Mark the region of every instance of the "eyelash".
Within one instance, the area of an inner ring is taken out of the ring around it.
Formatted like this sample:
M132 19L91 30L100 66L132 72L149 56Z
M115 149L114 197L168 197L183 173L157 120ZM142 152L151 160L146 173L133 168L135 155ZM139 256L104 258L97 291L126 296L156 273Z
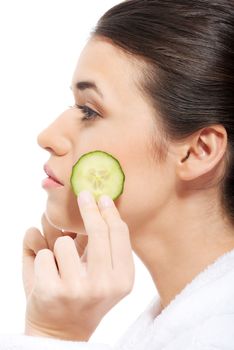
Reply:
M94 120L99 116L100 116L99 114L87 106L86 105L80 106L82 105L75 104L75 106L73 107L79 108L82 112L84 114L84 118L83 116L82 120L86 120L91 121L89 120ZM91 116L90 114L91 112Z

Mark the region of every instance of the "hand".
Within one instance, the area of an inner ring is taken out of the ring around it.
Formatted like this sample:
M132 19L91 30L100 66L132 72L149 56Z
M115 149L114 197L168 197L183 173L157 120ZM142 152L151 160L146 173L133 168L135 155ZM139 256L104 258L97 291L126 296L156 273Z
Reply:
M57 238L65 236L69 236L73 238L79 255L82 261L86 261L87 249L88 236L86 235L73 233L73 232L64 231L57 229L49 223L49 222L44 212L41 218L43 236L37 228L33 227L27 230L24 237L23 248L23 279L25 294L27 298L32 289L33 278L34 272L34 261L35 257L39 250L47 248L53 251L55 242Z
M132 290L134 279L134 263L129 235L128 227L121 219L119 213L112 200L108 197L110 203L103 206L100 200L97 205L92 195L90 202L84 201L80 195L78 201L80 211L88 237L87 252L81 256L77 253L77 247L73 238L67 235L56 238L52 251L50 249L45 237L36 228L32 228L27 231L24 241L23 275L27 302L25 334L30 335L38 335L72 340L87 341L93 333L106 313Z

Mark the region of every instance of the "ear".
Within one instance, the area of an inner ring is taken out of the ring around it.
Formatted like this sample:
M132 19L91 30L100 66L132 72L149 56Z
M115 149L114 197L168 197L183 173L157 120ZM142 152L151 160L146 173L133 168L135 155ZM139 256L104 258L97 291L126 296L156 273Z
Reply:
M200 130L192 135L182 144L180 144L179 149L177 153L179 156L177 159L176 170L177 176L182 180L189 181L201 176L207 173L213 169L221 160L226 152L227 146L227 140L228 138L226 130L222 125L213 125Z

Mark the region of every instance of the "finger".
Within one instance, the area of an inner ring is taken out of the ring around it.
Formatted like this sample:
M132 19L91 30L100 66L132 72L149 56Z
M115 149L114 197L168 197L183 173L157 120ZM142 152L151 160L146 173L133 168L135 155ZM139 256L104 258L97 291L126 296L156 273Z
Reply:
M113 201L109 196L104 195L99 198L98 205L102 216L109 228L110 236L110 241L112 256L113 268L119 272L124 271L128 272L130 278L133 277L134 265L131 243L128 228L126 224L121 218L119 213Z
M68 235L73 238L77 237L76 236L76 233L69 232L60 230L51 224L48 219L45 213L44 212L41 218L41 223L44 235L48 244L49 249L53 251L54 247L54 244L58 237Z
M34 263L35 257L39 250L46 248L47 248L47 244L45 240L45 239L37 228L33 227L27 230L24 237L23 244L23 257L22 261L23 265L22 272L22 276L24 287L25 295L28 296L32 288L34 280Z
M88 245L87 245L84 250L83 254L81 256L81 261L87 263L87 257Z
M78 203L80 211L81 216L83 220L86 231L88 235L87 260L87 267L89 272L94 272L95 275L98 269L99 273L108 269L112 269L112 264L110 246L109 235L108 228L99 211L98 207L92 194L88 191L82 191L78 196Z
M81 274L81 263L76 247L74 240L70 237L69 236L65 236L63 237L59 237L56 241L54 247L54 254L57 262L60 275L61 279L67 284L71 285L75 283L75 282Z
M46 248L48 248L47 244L45 239L39 230L35 227L30 227L26 232L23 241L23 252L24 256L35 256L39 250Z
M35 282L35 287L40 289L39 290L39 291L48 290L60 282L60 279L53 252L51 250L47 249L41 249L37 254L35 258L34 264Z

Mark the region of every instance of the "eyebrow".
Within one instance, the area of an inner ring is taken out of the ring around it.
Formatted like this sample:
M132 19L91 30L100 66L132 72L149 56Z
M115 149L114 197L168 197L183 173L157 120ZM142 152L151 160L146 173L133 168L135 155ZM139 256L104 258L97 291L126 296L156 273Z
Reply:
M103 98L103 94L102 93L95 83L92 81L80 81L75 84L75 86L78 90L83 91L87 89L92 89L102 98ZM70 87L71 89L73 88L71 87Z

